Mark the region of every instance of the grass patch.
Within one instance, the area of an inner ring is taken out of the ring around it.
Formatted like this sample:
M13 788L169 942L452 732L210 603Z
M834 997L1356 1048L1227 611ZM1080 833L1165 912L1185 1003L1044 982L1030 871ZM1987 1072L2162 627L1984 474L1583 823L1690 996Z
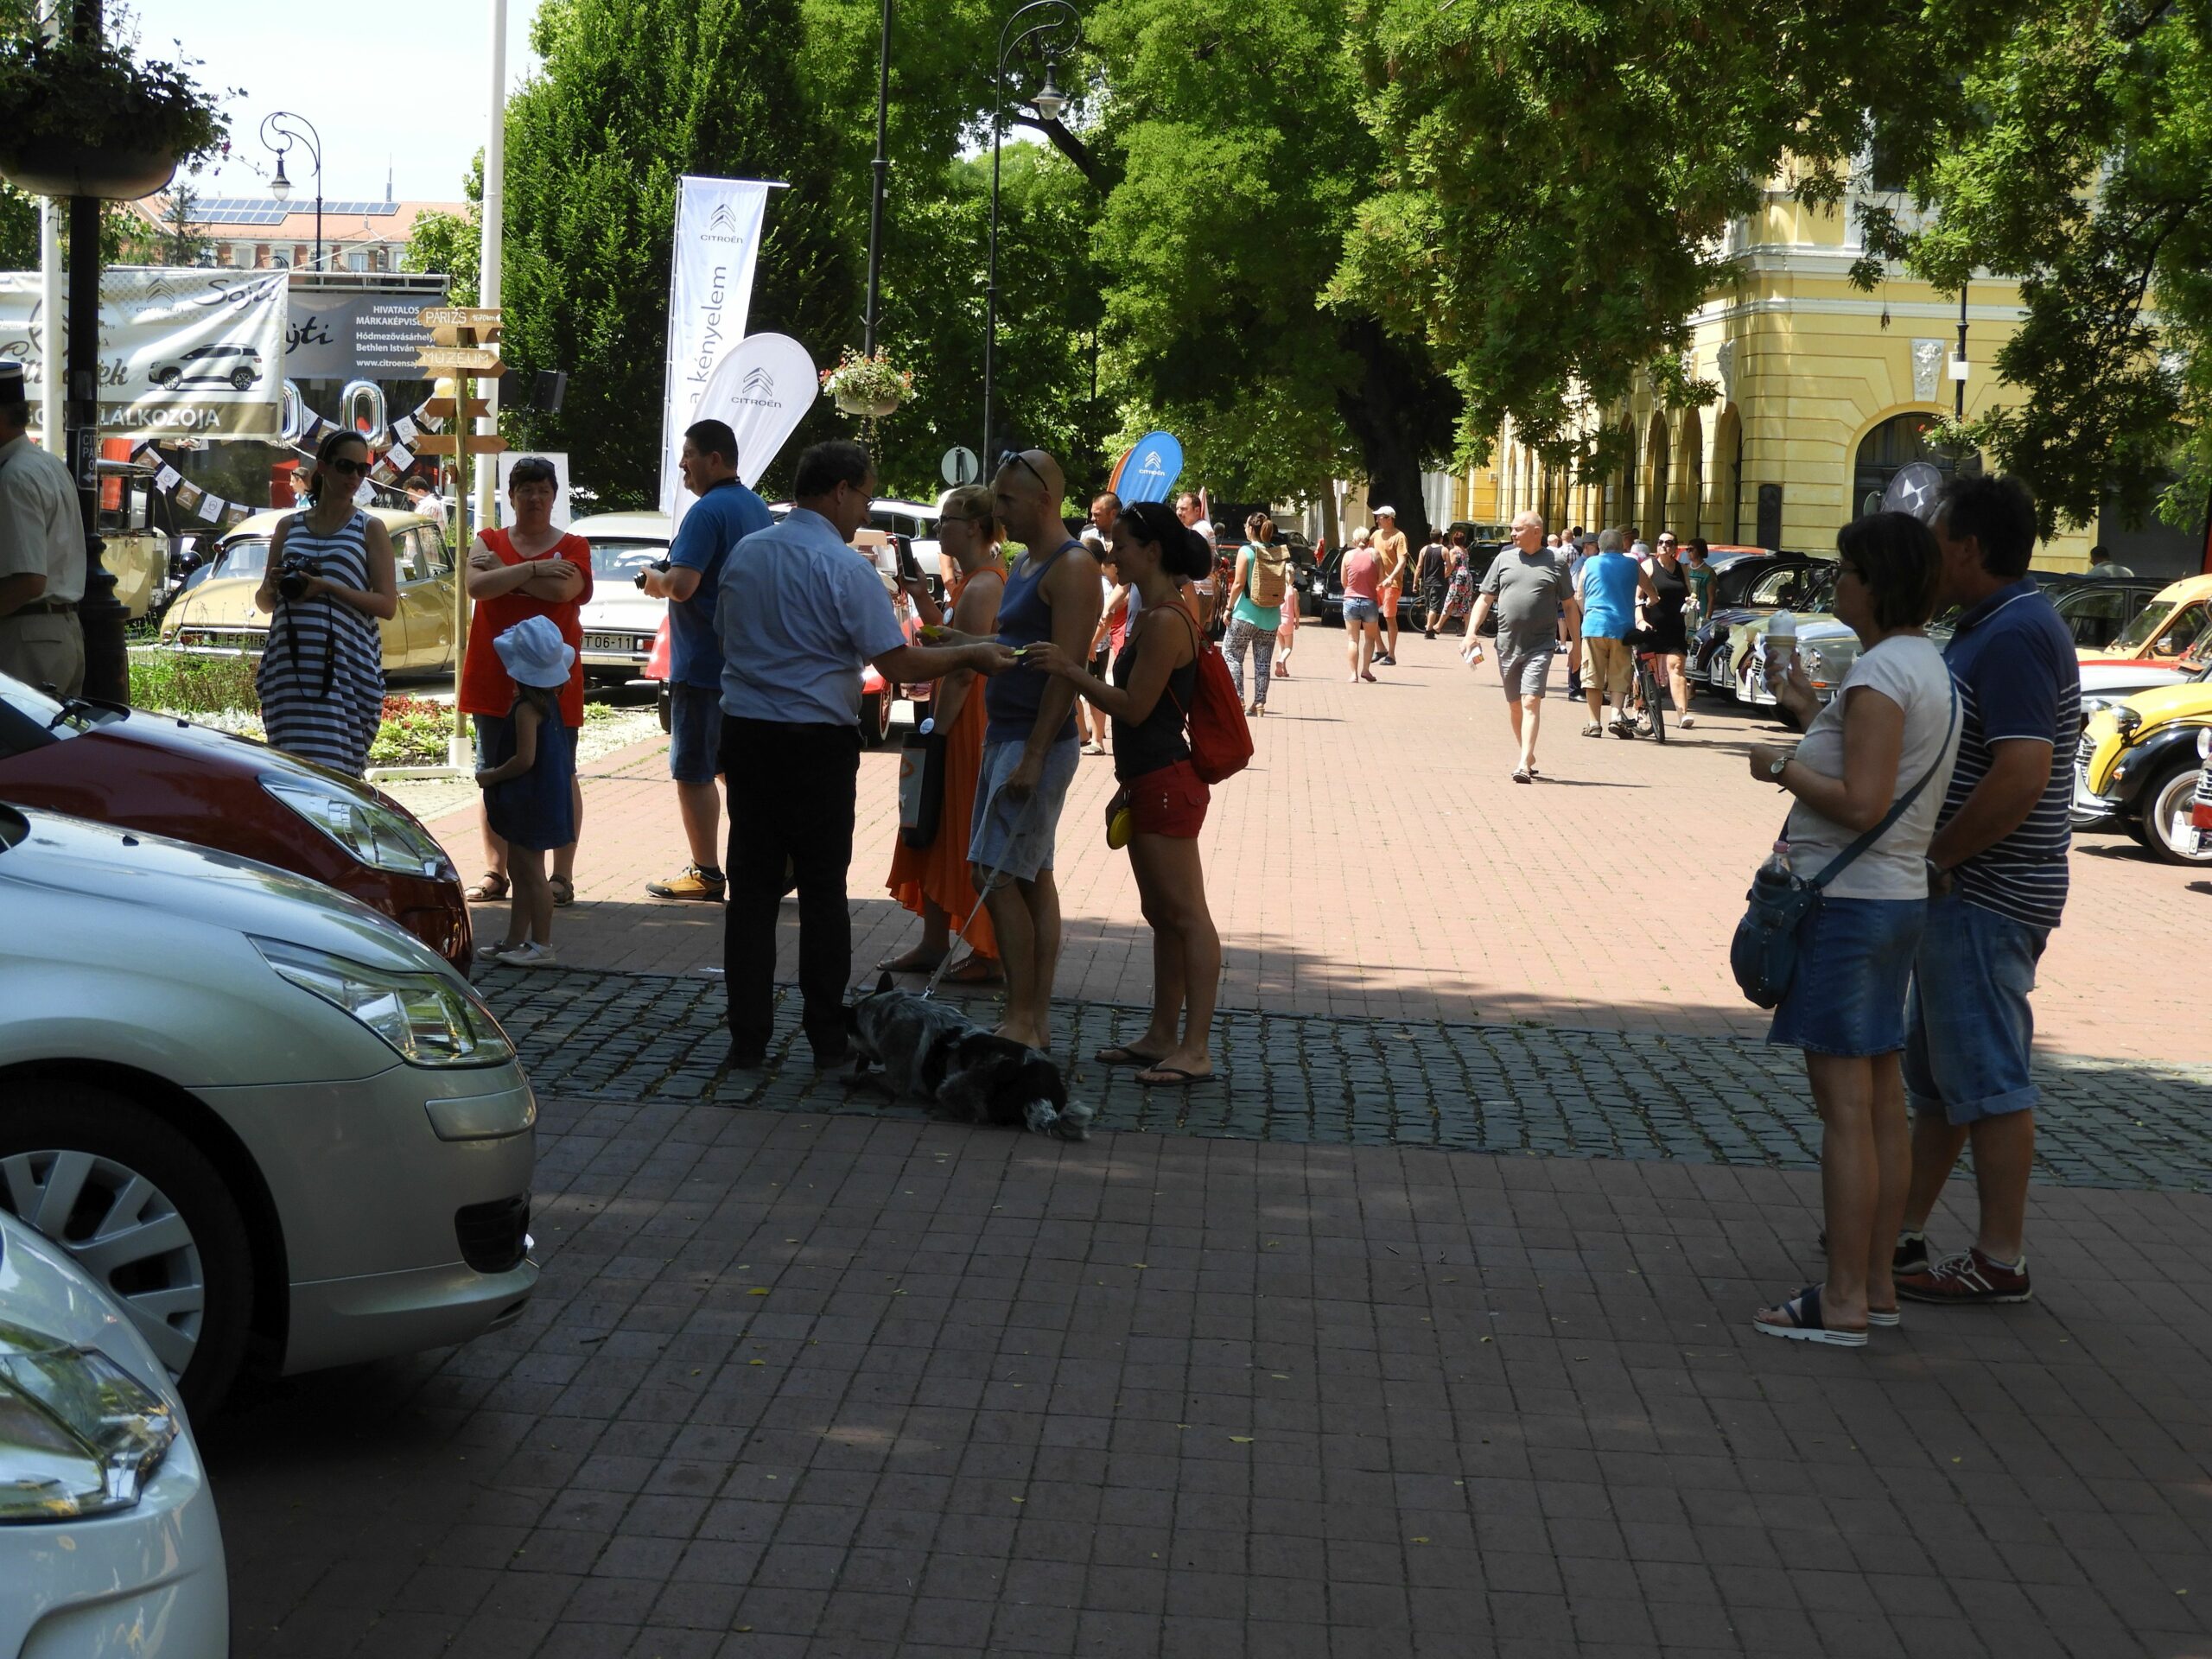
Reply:
M240 711L257 714L260 709L255 683L257 659L242 655L199 656L160 650L130 652L129 658L129 702L132 707L168 711L188 715Z

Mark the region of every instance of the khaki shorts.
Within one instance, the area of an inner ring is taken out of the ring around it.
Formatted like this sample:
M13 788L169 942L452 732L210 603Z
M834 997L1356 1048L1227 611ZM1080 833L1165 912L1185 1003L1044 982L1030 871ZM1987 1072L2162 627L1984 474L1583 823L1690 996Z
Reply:
M60 696L73 697L81 693L84 677L84 648L79 624L74 613L45 612L0 617L0 671L39 690L51 685Z
M1626 640L1605 637L1586 637L1583 642L1586 655L1584 676L1585 691L1596 690L1611 695L1616 710L1624 709L1633 677L1633 654Z

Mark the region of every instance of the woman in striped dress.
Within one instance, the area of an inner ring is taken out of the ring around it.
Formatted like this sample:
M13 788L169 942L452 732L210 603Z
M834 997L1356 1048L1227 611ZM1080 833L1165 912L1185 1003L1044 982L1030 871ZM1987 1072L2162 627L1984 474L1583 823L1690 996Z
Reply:
M384 688L378 620L394 617L397 605L394 555L385 526L353 505L354 493L371 465L368 446L358 434L341 430L323 442L308 486L309 506L277 527L255 603L273 618L257 679L266 737L273 747L353 776L362 776L381 717Z

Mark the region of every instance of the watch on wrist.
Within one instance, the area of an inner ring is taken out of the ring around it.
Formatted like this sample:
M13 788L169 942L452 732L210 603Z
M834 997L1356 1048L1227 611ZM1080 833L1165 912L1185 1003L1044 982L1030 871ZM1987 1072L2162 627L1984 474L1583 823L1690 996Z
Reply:
M1770 777L1778 780L1782 776L1792 757L1785 754L1777 758L1769 764L1768 769Z

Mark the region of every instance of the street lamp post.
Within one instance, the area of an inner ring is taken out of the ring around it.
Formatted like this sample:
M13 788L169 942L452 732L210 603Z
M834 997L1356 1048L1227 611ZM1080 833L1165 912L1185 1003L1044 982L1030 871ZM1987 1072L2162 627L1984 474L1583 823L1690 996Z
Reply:
M993 464L993 378L995 341L996 268L1005 77L1009 54L1044 36L1045 81L1031 100L1041 120L1054 121L1069 101L1053 82L1053 67L1058 59L1081 45L1081 17L1069 0L1029 0L1010 15L1001 30L995 67L992 156L993 162L986 295L987 324L983 371L982 466L988 470ZM1017 35L1016 25L1039 13L1043 15Z
M259 134L262 143L277 156L276 172L270 185L271 194L281 201L288 199L293 186L285 171L284 156L296 141L306 145L314 165L315 228L313 269L321 270L322 259L322 218L323 199L322 171L318 132L304 118L289 111L277 110L264 118Z
M866 308L863 327L863 353L873 356L875 349L879 317L882 221L886 188L888 79L888 64L893 20L893 0L882 0L879 69L879 92L874 155L872 163L872 189L868 236Z

